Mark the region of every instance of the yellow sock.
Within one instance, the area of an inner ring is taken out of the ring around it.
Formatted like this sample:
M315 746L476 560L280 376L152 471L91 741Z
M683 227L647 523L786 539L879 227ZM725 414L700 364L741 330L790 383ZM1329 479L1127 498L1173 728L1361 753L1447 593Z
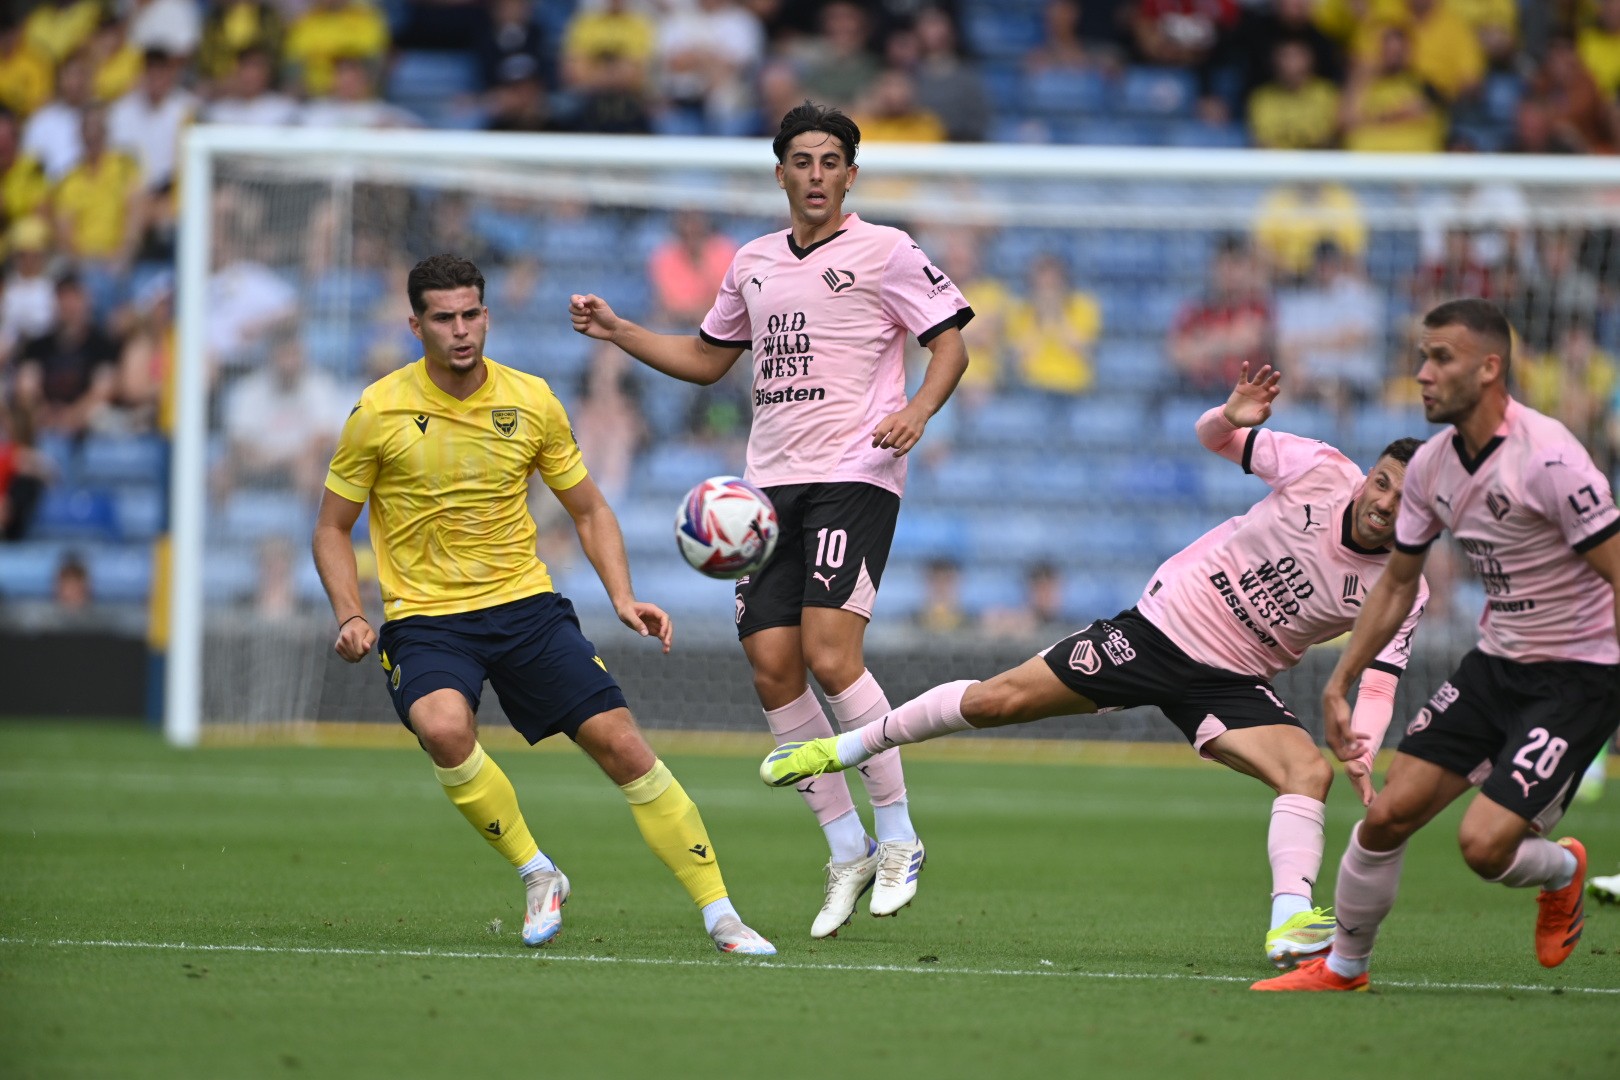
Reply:
M476 742L473 751L461 765L450 768L434 767L436 776L459 811L500 854L519 869L538 855L539 850L522 817L514 788L502 770L485 753Z
M646 775L621 787L645 842L673 873L698 906L702 907L727 896L727 891L711 844L698 809L664 764L659 759Z

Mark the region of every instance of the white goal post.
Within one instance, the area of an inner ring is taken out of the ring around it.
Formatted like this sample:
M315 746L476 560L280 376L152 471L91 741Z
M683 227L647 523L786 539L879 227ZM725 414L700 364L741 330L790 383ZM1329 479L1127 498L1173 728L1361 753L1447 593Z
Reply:
M197 125L188 130L184 145L178 259L178 324L170 516L172 534L164 729L170 743L195 746L214 719L205 713L204 689L210 678L229 680L232 672L215 670L205 648L209 632L210 489L211 381L218 378L217 357L210 354L210 290L219 248L214 209L222 167L250 168L263 184L318 184L338 193L365 184L471 192L496 200L548 200L659 212L695 207L753 221L785 221L785 206L769 175L774 162L767 140L525 135L459 132L268 129ZM858 158L864 176L847 207L879 221L1024 230L1031 250L1080 238L1097 249L1120 229L1139 235L1207 238L1253 226L1257 194L1277 184L1347 184L1364 193L1360 215L1368 231L1415 235L1435 205L1412 192L1456 196L1455 225L1483 231L1502 224L1497 208L1464 205L1459 196L1483 183L1514 185L1527 195L1515 224L1620 229L1620 159L1470 155L1396 155L1139 148L1088 148L1001 144L905 146L863 145ZM283 675L288 681L315 679L310 660L299 659ZM561 310L554 312L554 334L569 334ZM330 638L320 638L311 648L329 651Z

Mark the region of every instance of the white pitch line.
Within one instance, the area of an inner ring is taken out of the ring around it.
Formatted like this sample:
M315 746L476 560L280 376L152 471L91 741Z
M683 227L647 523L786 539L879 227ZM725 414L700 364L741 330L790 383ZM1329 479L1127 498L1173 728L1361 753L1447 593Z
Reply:
M1179 981L1237 983L1253 983L1255 976L1213 975L1193 973L1138 973L1097 971L945 967L929 964L914 966L878 964L816 964L750 959L740 965L736 961L575 955L535 951L498 953L425 949L366 949L356 948L101 940L39 939L0 937L0 945L131 949L256 954L378 957L590 963L665 967L738 968L815 972L819 971L904 974L1066 978L1125 981ZM1422 980L1378 980L1374 986L1423 990L1553 992L1620 995L1620 988L1522 984L1457 983Z

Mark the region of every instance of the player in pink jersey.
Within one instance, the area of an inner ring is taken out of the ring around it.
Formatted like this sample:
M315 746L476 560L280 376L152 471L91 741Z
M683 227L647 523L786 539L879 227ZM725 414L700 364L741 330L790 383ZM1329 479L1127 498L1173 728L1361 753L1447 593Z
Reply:
M1483 879L1513 887L1541 887L1535 942L1538 961L1551 968L1566 960L1581 936L1585 851L1579 841L1543 839L1567 808L1585 766L1614 734L1620 719L1620 517L1606 479L1567 428L1510 398L1511 330L1502 312L1486 300L1466 299L1443 303L1425 315L1420 341L1418 379L1428 420L1454 425L1426 442L1411 461L1390 567L1367 597L1350 642L1323 691L1328 742L1342 760L1361 753L1345 704L1344 689L1394 635L1418 580L1428 548L1443 529L1452 530L1483 582L1487 599L1478 644L1408 725L1384 786L1352 833L1335 888L1339 934L1328 955L1253 988L1261 990L1364 990L1377 928L1393 907L1407 839L1471 787L1483 785L1464 815L1458 836L1464 860Z
M771 497L783 529L774 557L759 573L736 583L736 623L768 725L779 741L830 736L834 731L807 680L813 674L844 730L856 730L888 712L890 703L863 661L864 637L892 540L910 451L954 389L968 361L960 330L974 314L956 287L902 230L864 222L842 206L857 177L858 127L840 112L808 102L786 114L774 143L777 182L787 193L792 227L753 240L738 251L697 336L657 335L618 316L596 295L575 295L569 309L576 331L614 343L649 366L685 381L708 385L723 377L745 350L753 350L754 415L745 476ZM842 776L807 781L798 787L830 842L825 898L810 933L817 938L835 935L869 887L871 915L893 915L912 900L926 852L910 819L898 751L867 762L860 771L873 806L875 841L866 833ZM908 332L933 353L923 384L907 401L902 349Z
M956 682L934 688L859 732L780 746L761 764L761 777L777 787L856 765L890 748L963 730L1156 704L1202 755L1260 780L1275 791L1268 838L1273 905L1265 953L1281 969L1328 948L1335 928L1330 913L1313 905L1312 894L1323 851L1324 803L1333 775L1316 744L1269 684L1271 676L1295 665L1308 646L1341 636L1352 624L1366 589L1382 572L1389 556L1406 465L1419 440L1401 439L1382 452L1368 476L1327 444L1257 427L1269 416L1281 379L1266 366L1251 378L1246 364L1228 402L1202 415L1196 429L1202 445L1265 480L1273 490L1251 510L1216 527L1157 569L1136 608L1093 623L1020 666L984 682ZM1371 800L1370 766L1393 710L1394 693L1426 595L1420 588L1406 609L1401 636L1385 648L1362 680L1354 720L1368 747L1347 769L1365 802Z

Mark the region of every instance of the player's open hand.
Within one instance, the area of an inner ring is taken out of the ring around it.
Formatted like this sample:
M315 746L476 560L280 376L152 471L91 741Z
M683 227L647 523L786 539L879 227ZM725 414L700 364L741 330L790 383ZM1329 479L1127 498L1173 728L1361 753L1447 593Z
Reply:
M1269 365L1262 365L1251 380L1249 373L1249 364L1244 361L1237 382L1224 408L1224 414L1227 420L1238 427L1251 427L1261 424L1271 416L1272 403L1279 394L1280 374Z
M872 431L872 447L893 449L895 458L901 457L919 442L926 427L928 416L925 410L913 404L909 404L904 408L887 416Z
M377 639L376 633L365 618L351 618L340 627L334 648L338 655L347 662L356 663L369 654Z
M1372 803L1375 793L1372 782L1372 755L1370 751L1355 759L1344 763L1345 774L1363 803L1364 807Z
M671 617L655 604L633 600L616 608L617 614L625 625L643 636L656 637L662 644L662 650L666 655L670 651L673 634L673 623Z
M574 331L601 340L611 340L619 324L619 319L605 300L593 294L575 294L570 297L569 313Z

